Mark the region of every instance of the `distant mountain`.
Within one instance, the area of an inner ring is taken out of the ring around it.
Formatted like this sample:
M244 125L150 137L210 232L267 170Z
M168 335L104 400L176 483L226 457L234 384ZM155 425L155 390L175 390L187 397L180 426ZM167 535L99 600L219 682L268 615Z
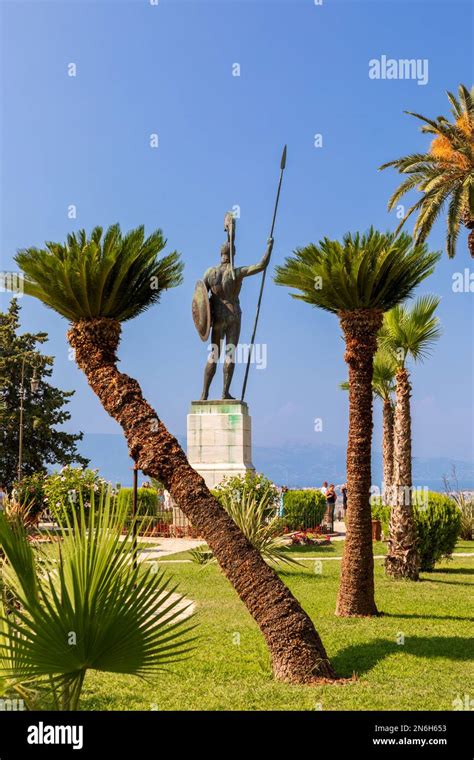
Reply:
M280 447L254 447L253 457L255 468L277 483L293 487L319 486L324 480L338 484L345 482L345 447L335 445L299 445L287 444ZM128 455L127 446L123 437L116 434L85 434L83 441L79 444L80 452L91 460L90 466L98 468L103 477L112 482L130 486L132 479L132 462ZM414 458L414 485L440 491L444 490L442 476L450 473L453 465L455 465L460 488L474 490L474 463L439 457L437 458ZM373 468L372 479L374 483L380 484L382 476L382 461L380 452L375 451L373 457ZM186 446L185 436L179 436L181 446Z

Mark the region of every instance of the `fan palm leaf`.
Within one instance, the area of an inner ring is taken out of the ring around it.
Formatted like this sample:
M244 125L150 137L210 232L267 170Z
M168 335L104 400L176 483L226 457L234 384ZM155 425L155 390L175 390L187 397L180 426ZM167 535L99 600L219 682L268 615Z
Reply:
M134 549L129 533L122 541L125 510L115 509L108 494L98 508L92 500L87 526L85 509L81 503L79 518L74 512L72 523L65 513L60 523L61 541L56 556L46 555L40 557L26 540L22 526L11 524L0 514L0 539L6 559L3 575L6 586L12 590L17 603L10 616L3 614L0 647L3 657L10 654L10 669L4 675L17 680L43 683L50 678L55 690L61 692L62 707L76 709L85 675L89 669L148 677L189 652L191 640L188 633L195 626L182 619L182 599L169 579L152 567L137 569L132 561Z

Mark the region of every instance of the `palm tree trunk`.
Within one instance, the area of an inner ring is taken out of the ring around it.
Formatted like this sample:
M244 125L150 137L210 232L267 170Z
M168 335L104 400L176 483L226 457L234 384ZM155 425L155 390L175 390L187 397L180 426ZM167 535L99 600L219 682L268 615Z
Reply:
M383 491L382 498L383 504L391 504L391 490L393 481L394 459L394 411L392 403L390 399L384 399L383 404L383 439L382 443L383 455Z
M374 596L374 578L370 497L371 477L371 457L373 397L372 385L373 369L373 359L377 346L377 333L382 323L382 312L371 310L350 311L339 315L346 342L345 360L349 367L349 430L347 456L347 473L348 507L346 517L346 537L341 572L341 579L337 603L336 614L340 616L369 616L378 614Z
M121 426L127 439L130 454L144 474L160 480L193 525L208 543L225 574L259 626L271 654L274 675L277 679L295 683L307 683L321 678L334 679L335 675L319 636L309 618L286 586L269 566L207 489L203 479L190 465L178 442L168 431L144 398L137 381L118 371L116 352L120 338L120 324L114 320L102 318L95 320L82 320L72 326L68 335L76 360L105 409Z
M411 388L408 372L404 367L397 370L396 379L397 383L396 394L394 458L394 473L393 486L394 496L391 507L389 529L389 548L385 564L386 573L394 578L401 579L419 580L419 558L417 548L417 533L413 515L411 494L412 488L411 418L410 400Z

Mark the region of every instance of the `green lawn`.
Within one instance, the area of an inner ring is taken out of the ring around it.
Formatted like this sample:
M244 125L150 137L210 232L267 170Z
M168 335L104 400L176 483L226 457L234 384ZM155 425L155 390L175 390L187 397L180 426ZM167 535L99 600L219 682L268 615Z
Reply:
M281 575L314 621L338 674L345 677L357 676L356 681L344 684L306 687L273 682L263 638L234 591L215 564L201 567L193 563L178 563L163 566L179 581L181 591L196 602L199 642L191 658L174 666L150 683L126 676L93 673L86 680L81 709L94 710L315 710L369 710L450 710L455 697L474 693L474 670L472 660L472 589L474 577L474 557L443 561L432 574L424 574L418 584L391 581L384 577L382 560L376 560L376 584L378 608L385 614L377 619L341 619L334 616L340 561L322 562L322 574L315 573L315 563L305 562L303 566L285 570ZM310 550L319 556L337 556L343 549L340 541L331 547ZM473 545L467 542L458 546L458 551L474 551ZM374 545L375 554L382 554L384 545ZM396 644L400 634L404 635L404 645Z

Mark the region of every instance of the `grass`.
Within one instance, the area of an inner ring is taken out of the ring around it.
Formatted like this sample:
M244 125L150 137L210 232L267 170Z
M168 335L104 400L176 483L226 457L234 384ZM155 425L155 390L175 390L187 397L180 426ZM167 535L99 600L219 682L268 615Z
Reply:
M313 619L338 674L345 677L357 676L356 680L345 685L293 686L273 681L263 637L232 588L215 564L201 567L193 563L176 563L166 568L179 583L181 591L196 602L199 639L195 652L188 660L177 663L150 683L127 676L93 673L86 678L82 708L88 710L347 710L451 710L453 699L472 693L474 673L472 662L472 588L474 577L474 557L443 560L433 573L424 573L419 584L391 581L384 576L382 559L375 562L377 605L384 615L373 619L340 619L334 615L340 568L340 562L323 562L322 574L316 573L311 561L279 573ZM314 556L338 556L342 551L342 542L335 542L331 547L309 548ZM457 551L474 551L472 543L463 542ZM376 544L373 553L383 554L382 544ZM297 554L309 554L304 546Z

